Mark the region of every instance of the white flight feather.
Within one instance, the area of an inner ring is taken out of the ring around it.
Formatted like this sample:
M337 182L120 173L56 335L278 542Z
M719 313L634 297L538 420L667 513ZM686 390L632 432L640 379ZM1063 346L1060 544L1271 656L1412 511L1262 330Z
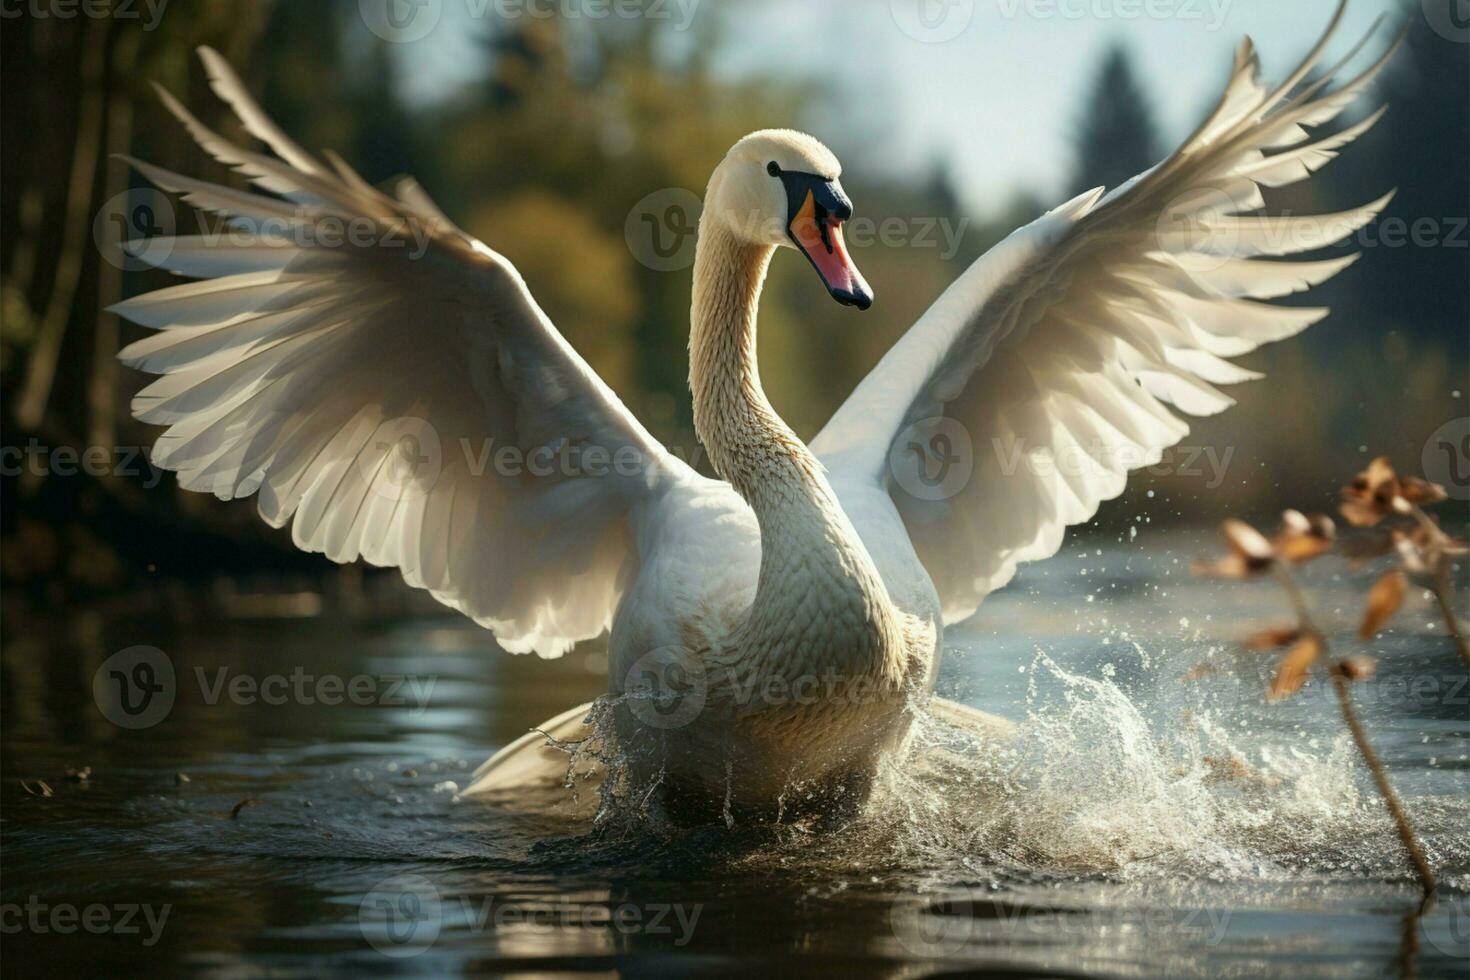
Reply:
M1260 215L1260 187L1280 187L1308 178L1376 122L1382 109L1337 133L1311 142L1308 129L1331 121L1366 91L1399 42L1337 91L1326 91L1335 73L1361 49L1362 41L1324 77L1302 87L1342 18L1341 5L1324 35L1277 87L1263 86L1254 45L1243 41L1218 106L1168 160L1103 196L1086 194L1017 231L968 269L876 366L811 443L840 486L880 486L890 495L913 546L938 589L947 623L972 614L986 594L1010 580L1018 564L1055 553L1067 525L1090 519L1100 502L1121 493L1128 470L1150 464L1189 431L1165 404L1189 415L1212 415L1232 403L1218 388L1258 376L1222 360L1293 335L1324 317L1328 311L1261 303L1319 285L1357 257L1276 263L1275 258L1334 245L1380 214L1392 195L1335 215ZM941 466L942 442L928 460L890 450L900 440L920 447L945 430L943 419L959 423L969 435L974 473L950 498L934 501L912 493L921 467ZM883 533L860 525L863 535Z

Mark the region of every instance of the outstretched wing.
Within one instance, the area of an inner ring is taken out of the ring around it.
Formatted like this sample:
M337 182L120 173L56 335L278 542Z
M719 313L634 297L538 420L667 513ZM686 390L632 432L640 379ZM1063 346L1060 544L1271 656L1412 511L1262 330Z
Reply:
M607 628L632 560L628 515L662 483L687 469L659 446L553 327L510 262L452 225L411 180L398 185L396 199L374 188L334 155L325 166L300 149L263 114L222 58L200 49L214 90L276 155L251 153L214 134L164 92L164 101L206 151L275 197L203 182L133 161L154 184L219 219L207 234L142 242L138 256L198 280L125 300L113 309L122 316L159 332L125 348L121 360L160 377L135 397L132 410L140 420L169 426L152 450L157 465L177 471L181 486L228 499L258 493L260 514L275 527L291 522L294 543L337 560L397 566L406 580L493 630L505 648L553 656Z
M1394 48L1358 77L1329 93L1331 75L1301 86L1343 14L1340 7L1326 35L1281 86L1265 88L1251 41L1240 46L1229 82L1217 108L1171 158L1110 193L1088 192L1012 234L968 269L884 357L810 445L836 477L886 486L940 597L947 622L967 617L987 594L1010 580L1018 563L1052 556L1060 547L1065 527L1090 519L1101 501L1121 494L1128 470L1152 464L1189 429L1167 406L1192 415L1212 415L1234 403L1216 388L1258 376L1224 360L1300 332L1329 311L1260 303L1322 283L1357 257L1320 261L1270 261L1338 242L1379 214L1389 197L1342 214L1280 217L1251 214L1264 206L1260 187L1281 187L1307 178L1375 122L1382 110L1335 134L1314 141L1306 130L1330 121L1362 94Z

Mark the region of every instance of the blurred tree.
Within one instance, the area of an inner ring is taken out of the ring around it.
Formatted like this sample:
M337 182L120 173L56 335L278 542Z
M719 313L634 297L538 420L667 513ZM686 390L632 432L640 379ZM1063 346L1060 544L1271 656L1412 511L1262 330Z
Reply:
M1377 103L1390 106L1362 151L1345 158L1340 179L1332 181L1338 207L1354 206L1382 193L1385 186L1397 187L1397 194L1378 225L1379 233L1363 242L1372 246L1364 276L1358 276L1360 309L1417 341L1450 342L1463 370L1470 322L1470 229L1465 228L1470 209L1470 116L1465 105L1470 86L1470 46L1437 34L1415 10L1406 43L1379 83Z
M690 270L654 270L638 263L624 240L624 226L634 205L651 193L676 187L701 196L710 171L734 141L752 129L793 122L800 91L777 84L750 85L715 79L704 58L686 54L719 45L719 17L700 19L706 35L680 52L660 43L667 22L656 16L599 21L555 16L498 17L488 25L482 46L486 68L478 87L447 98L423 120L420 153L437 166L424 183L449 214L463 219L467 229L521 263L527 281L568 338L662 439L692 448L686 385ZM599 302L594 287L606 290Z
M1126 513L1145 508L1139 493L1152 488L1186 515L1224 506L1267 513L1283 499L1312 500L1327 510L1341 471L1383 452L1407 466L1418 466L1427 436L1447 420L1465 414L1470 345L1470 231L1470 139L1464 94L1470 90L1470 47L1436 34L1414 4L1407 21L1408 39L1376 84L1376 94L1310 137L1315 140L1351 125L1385 102L1390 109L1376 127L1325 167L1318 179L1264 192L1267 211L1302 215L1325 214L1360 206L1397 187L1399 191L1381 217L1335 246L1299 256L1306 260L1359 253L1361 261L1322 287L1275 302L1330 308L1334 315L1301 336L1250 354L1244 363L1270 380L1229 390L1241 403L1221 416L1195 421L1189 443L1232 453L1231 478L1219 488L1177 477L1132 481L1118 509ZM1383 30L1356 61L1337 73L1336 86L1349 81L1391 41L1390 32Z
M884 178L841 111L846 93L783 77L734 78L714 68L736 6L711 7L683 30L661 16L600 18L503 14L474 21L484 35L480 78L429 102L406 103L401 74L424 49L388 44L365 29L356 0L270 3L201 4L138 38L136 20L17 17L0 34L0 389L4 388L5 445L147 445L157 432L126 417L126 399L145 379L115 366L115 349L144 332L99 312L112 299L177 281L161 271L121 271L102 259L91 229L102 200L145 182L108 156L123 151L183 172L240 185L242 178L203 155L154 99L149 82L162 82L216 130L258 149L209 91L192 49L208 42L239 68L273 117L308 149L335 148L372 182L411 172L454 219L514 260L557 325L661 440L694 454L686 380L690 268L649 269L624 240L625 224L642 198L672 188L702 196L708 175L734 141L754 128L793 126L848 139L845 182L858 210L848 240L879 301L866 315L832 303L803 260L786 250L774 261L761 309L761 368L775 403L800 434L811 436L861 377L971 260L1041 209L1041 201L1021 193L982 222L968 222L943 168ZM1432 34L1416 16L1413 36L1383 85L1393 110L1309 195L1267 195L1272 207L1315 213L1366 201L1396 182L1403 190L1388 213L1405 227L1432 218L1435 242L1356 238L1366 260L1306 302L1334 305L1340 314L1302 340L1255 356L1272 383L1235 389L1242 406L1194 429L1196 445L1230 446L1236 454L1223 488L1175 479L1169 517L1218 511L1225 493L1261 502L1338 485L1340 456L1300 452L1309 442L1416 456L1424 434L1465 407L1448 392L1465 389L1468 247L1454 223L1467 215L1466 48ZM1 494L6 572L29 566L15 556L52 554L142 580L148 568L195 583L222 570L326 570L255 520L252 508L137 483L151 474L134 479L58 479L47 473L5 477ZM1149 108L1127 52L1114 48L1087 93L1077 141L1076 188L1118 184L1161 157ZM1139 478L1111 512L1134 515L1150 505L1137 494L1170 480ZM174 207L179 233L197 230L192 208ZM17 425L17 406L29 395L28 425ZM110 543L119 562L95 554Z
M89 7L85 17L44 16L18 10L0 33L0 173L0 387L4 393L4 442L8 452L40 450L0 476L0 562L7 587L23 586L53 603L130 584L153 563L176 573L201 552L185 542L173 546L181 514L203 512L162 488L147 494L137 484L151 476L135 450L142 429L127 421L124 375L113 357L129 338L102 308L124 294L171 281L164 273L123 271L100 213L105 202L142 183L114 154L130 153L173 169L221 175L159 108L149 83L161 83L199 107L206 122L219 119L198 94L203 82L189 70L194 47L210 43L238 62L245 58L270 7L266 4L204 5L189 16L165 16L146 28L136 6L112 2ZM227 534L214 537L215 562L258 565L261 538L238 548ZM55 451L80 454L93 446L111 463L102 472L64 473ZM189 538L194 543L248 517L217 512ZM179 210L179 231L189 231L187 209Z
M1082 114L1076 144L1076 162L1070 192L1076 194L1100 185L1113 188L1159 162L1161 155L1152 109L1136 76L1131 56L1122 45L1114 45L1106 54Z

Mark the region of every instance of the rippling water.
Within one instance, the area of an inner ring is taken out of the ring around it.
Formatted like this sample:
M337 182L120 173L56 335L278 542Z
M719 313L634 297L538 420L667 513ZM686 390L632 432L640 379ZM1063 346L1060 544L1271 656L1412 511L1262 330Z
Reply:
M923 719L913 756L891 765L883 790L860 822L832 835L782 825L661 829L630 817L593 826L559 793L519 801L519 813L454 797L480 760L539 721L606 688L605 659L594 644L554 663L491 652L485 633L451 615L378 618L340 614L184 624L93 613L7 632L3 661L3 954L7 970L320 974L371 969L414 974L501 971L695 974L810 973L905 976L979 968L1043 975L1465 975L1470 924L1470 699L1465 670L1419 595L1377 647L1379 674L1355 690L1365 720L1443 879L1437 899L1421 919L1407 861L1320 681L1285 703L1264 703L1269 659L1238 653L1235 639L1286 611L1270 586L1192 582L1187 559L1208 544L1180 537L1104 547L1076 545L990 600L975 621L950 635L941 691L1020 722L1020 734L1005 750L977 752L964 736ZM114 725L94 700L93 677L136 644L160 649L174 672L172 705L143 728ZM1326 562L1310 573L1323 616L1351 623L1366 581Z

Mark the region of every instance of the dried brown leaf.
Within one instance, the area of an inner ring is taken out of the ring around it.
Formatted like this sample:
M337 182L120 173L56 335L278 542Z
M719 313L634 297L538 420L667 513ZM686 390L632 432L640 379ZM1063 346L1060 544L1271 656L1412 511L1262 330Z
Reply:
M1363 619L1359 631L1360 638L1366 640L1378 632L1387 621L1401 606L1407 589L1407 577L1401 569L1391 569L1378 579L1369 591Z
M1370 527L1377 524L1386 513L1369 503L1351 499L1344 499L1339 508L1339 513L1350 524L1356 527Z
M1316 634L1308 633L1300 637L1279 663L1276 675L1268 691L1268 698L1273 701L1289 696L1301 688L1305 680L1309 669L1321 655L1323 648L1321 640Z
M1331 550L1334 541L1309 534L1282 537L1277 539L1277 551L1281 558L1292 563L1301 563L1317 558Z
M1277 556L1284 560L1295 563L1311 560L1332 549L1335 537L1335 524L1324 515L1314 515L1310 518L1297 510L1288 510L1283 513L1281 525L1272 543Z
M1311 524L1307 517L1300 511L1293 509L1289 509L1283 512L1280 530L1282 534L1305 534L1311 532Z
M1222 522L1221 531L1224 538L1231 551L1245 559L1251 564L1264 563L1268 564L1275 557L1270 543L1260 532L1246 522L1231 518Z
M1435 504L1447 499L1447 492L1443 486L1415 476L1405 476L1401 482L1401 495L1409 502L1423 506Z
M1396 472L1387 456L1380 456L1371 461L1368 466L1355 478L1353 486L1358 486L1361 480L1371 492L1378 492L1391 484L1396 486L1398 479Z
M1390 512L1402 511L1400 485L1396 474L1386 457L1377 457L1343 489L1340 514L1354 526L1365 527L1374 525Z
M1290 645L1296 641L1301 635L1301 628L1294 626L1268 628L1253 634L1244 641L1244 645L1247 649L1260 651L1274 649Z

